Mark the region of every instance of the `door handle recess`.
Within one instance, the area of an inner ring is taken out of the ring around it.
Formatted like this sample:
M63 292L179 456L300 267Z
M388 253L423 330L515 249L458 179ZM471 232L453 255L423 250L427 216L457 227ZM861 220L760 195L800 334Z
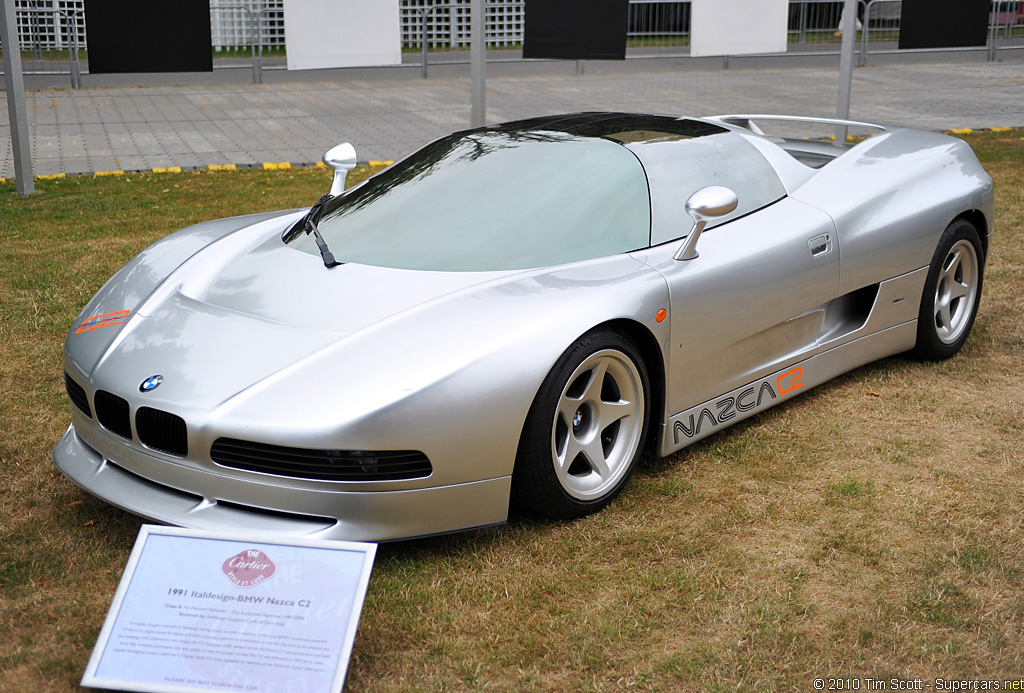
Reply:
M826 233L815 237L809 240L808 243L810 254L814 256L825 254L831 251L832 245L831 235Z

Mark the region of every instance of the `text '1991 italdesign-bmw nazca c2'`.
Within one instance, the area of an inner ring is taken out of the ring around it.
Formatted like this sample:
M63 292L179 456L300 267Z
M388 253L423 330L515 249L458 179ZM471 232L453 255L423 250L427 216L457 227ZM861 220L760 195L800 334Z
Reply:
M966 144L952 137L904 128L775 116L724 116L696 119L617 113L587 113L540 118L475 129L443 137L347 191L344 176L355 164L355 150L343 144L324 155L336 174L331 191L309 209L210 221L172 234L143 251L103 286L70 328L64 350L65 383L72 403L72 423L51 456L73 482L110 503L159 522L198 528L239 528L298 536L377 541L442 533L504 522L511 502L547 517L573 518L601 509L621 490L644 450L663 456L865 363L904 351L932 361L955 355L967 339L978 307L993 215L992 182ZM858 142L765 134L770 127L809 124L866 130Z

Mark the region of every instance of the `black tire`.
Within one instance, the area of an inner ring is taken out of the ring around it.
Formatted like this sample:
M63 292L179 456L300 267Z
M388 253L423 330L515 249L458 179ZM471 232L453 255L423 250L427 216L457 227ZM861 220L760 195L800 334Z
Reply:
M980 302L983 278L984 258L980 237L974 225L964 219L956 219L944 231L933 256L926 280L918 317L917 342L910 355L919 359L937 361L947 359L958 353L970 334Z
M648 430L650 388L646 369L635 344L626 336L610 330L597 330L583 336L559 358L539 389L528 414L517 452L512 481L512 500L520 507L542 516L555 519L572 519L592 513L606 506L622 489L641 455Z

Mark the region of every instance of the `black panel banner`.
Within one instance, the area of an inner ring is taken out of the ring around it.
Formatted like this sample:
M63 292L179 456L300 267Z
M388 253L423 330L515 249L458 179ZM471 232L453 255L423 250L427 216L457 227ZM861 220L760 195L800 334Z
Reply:
M583 59L624 60L625 54L628 14L628 0L526 0L523 52L524 58Z
M990 0L903 0L900 20L899 49L912 49L985 46L987 41L990 6Z
M85 0L89 73L212 71L211 29L209 0Z

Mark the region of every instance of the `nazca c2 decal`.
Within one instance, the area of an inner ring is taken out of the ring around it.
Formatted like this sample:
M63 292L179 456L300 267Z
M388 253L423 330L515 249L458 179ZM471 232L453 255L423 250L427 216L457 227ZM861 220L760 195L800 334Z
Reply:
M772 377L762 380L759 385L755 383L747 387L737 394L723 397L701 408L699 413L691 412L688 416L686 423L681 420L676 421L673 426L675 443L679 444L683 438L692 438L701 434L705 421L712 429L722 426L736 417L737 412L744 414L769 407L778 397L792 393L804 386L802 365L775 376L775 387L772 386Z

